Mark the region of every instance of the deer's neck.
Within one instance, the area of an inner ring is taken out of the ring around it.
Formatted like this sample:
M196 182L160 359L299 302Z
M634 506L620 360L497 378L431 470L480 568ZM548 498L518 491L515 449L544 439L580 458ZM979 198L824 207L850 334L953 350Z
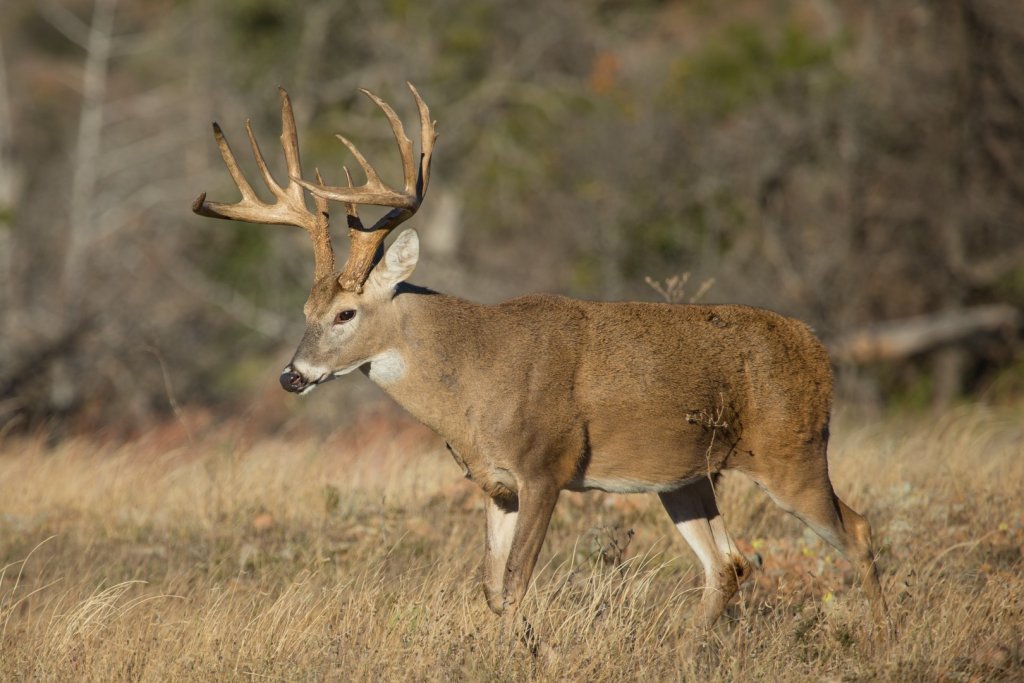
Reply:
M460 420L465 415L469 400L464 384L466 378L474 374L473 365L478 364L481 357L478 341L487 318L487 307L447 295L414 291L400 294L395 300L394 343L369 364L366 374L407 411L419 420L449 440L465 427Z

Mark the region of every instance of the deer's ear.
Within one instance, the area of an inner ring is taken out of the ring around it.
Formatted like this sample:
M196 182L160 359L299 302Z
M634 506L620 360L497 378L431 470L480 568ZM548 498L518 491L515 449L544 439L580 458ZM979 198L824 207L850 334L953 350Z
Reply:
M374 294L389 294L400 283L406 280L414 270L419 258L419 241L417 232L412 229L404 230L387 251L383 259L372 270L366 284L366 290Z

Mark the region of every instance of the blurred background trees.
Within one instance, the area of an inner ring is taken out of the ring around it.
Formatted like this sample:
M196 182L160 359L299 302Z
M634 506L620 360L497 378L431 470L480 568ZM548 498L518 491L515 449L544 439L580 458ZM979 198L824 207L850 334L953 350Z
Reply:
M153 0L5 0L0 18L0 429L41 423L131 430L183 405L231 408L272 392L275 410L341 412L377 395L360 380L329 384L333 399L302 407L276 392L276 378L302 330L301 309L311 276L309 247L299 231L216 222L191 215L191 200L205 189L214 200L233 201L236 193L217 155L208 124L217 119L241 153L249 116L273 164L278 159L276 85L287 87L295 103L306 168L321 167L329 182L338 182L345 153L332 134L341 130L392 175L397 171L388 127L357 87L373 88L409 119L414 115L402 81L413 81L431 105L440 133L430 197L416 222L425 251L416 281L477 300L494 301L534 290L585 297L658 299L644 281L690 270L696 282L716 278L704 301L737 301L771 308L809 321L827 341L879 324L1002 302L1012 314L1024 305L1024 9L1017 0L631 2L590 0L580 2L236 0L215 3ZM855 400L923 405L979 392L993 398L1024 390L1019 320L1005 322L890 358L839 363L843 392Z

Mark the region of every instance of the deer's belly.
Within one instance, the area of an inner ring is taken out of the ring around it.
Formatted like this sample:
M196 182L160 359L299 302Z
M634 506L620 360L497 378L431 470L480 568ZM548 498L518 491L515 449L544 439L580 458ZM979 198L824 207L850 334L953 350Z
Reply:
M572 491L583 491L598 490L611 493L626 493L665 492L675 490L694 481L705 475L701 474L680 479L676 478L667 478L659 480L646 480L630 476L585 476L577 478L567 484L565 488Z
M605 430L593 425L590 432L590 451L582 464L581 471L567 487L573 490L594 489L617 493L660 492L675 490L702 477L720 471L730 448L729 442L699 427L680 420L672 424L658 424L639 419L636 424Z

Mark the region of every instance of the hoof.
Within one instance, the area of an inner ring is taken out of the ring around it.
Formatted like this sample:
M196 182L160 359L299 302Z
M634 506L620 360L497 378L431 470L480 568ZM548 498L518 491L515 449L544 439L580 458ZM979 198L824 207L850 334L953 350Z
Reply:
M499 616L503 615L506 609L506 603L501 591L493 591L485 584L483 588L484 595L486 599L488 607L492 612Z
M497 598L488 598L487 603L490 610L495 614L502 617L506 611L506 605L503 599Z

